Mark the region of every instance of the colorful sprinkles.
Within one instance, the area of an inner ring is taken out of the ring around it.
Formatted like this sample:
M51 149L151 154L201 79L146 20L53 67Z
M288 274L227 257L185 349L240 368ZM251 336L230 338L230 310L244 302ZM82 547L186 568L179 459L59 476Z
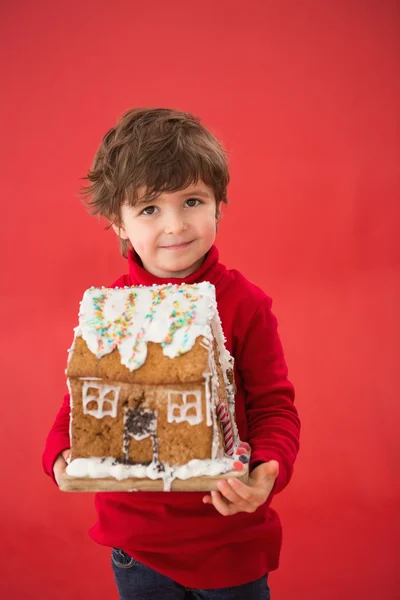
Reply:
M98 340L97 356L99 357L106 353L108 353L115 349L120 341L130 334L130 327L132 324L133 315L135 310L135 302L137 295L133 289L128 295L125 310L114 321L106 321L104 314L104 307L107 300L107 295L104 291L97 296L93 296L94 317L89 322L99 335Z
M121 361L131 370L136 369L144 364L146 356L146 342L150 339L147 334L150 329L153 340L160 344L168 356L179 356L188 351L193 345L195 339L201 330L206 338L215 303L215 292L209 289L210 283L177 286L173 284L148 287L141 286L128 288L90 288L81 304L80 324L92 339L92 350L98 358L118 348L121 354ZM107 302L111 302L111 317L108 316ZM176 334L180 331L179 342L176 342ZM199 325L193 334L192 325Z
M187 332L196 319L196 304L199 300L199 297L181 289L179 291L190 303L187 310L183 310L179 301L174 301L173 306L173 310L171 314L171 323L167 334L162 344L163 347L172 343L175 333L182 328L186 328L186 332L184 338L183 345L178 354L184 354L188 341L188 337Z

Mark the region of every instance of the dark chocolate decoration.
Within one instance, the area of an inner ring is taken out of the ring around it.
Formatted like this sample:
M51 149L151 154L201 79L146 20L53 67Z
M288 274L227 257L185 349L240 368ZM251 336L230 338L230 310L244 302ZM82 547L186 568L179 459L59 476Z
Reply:
M123 463L128 464L133 464L129 457L130 438L138 437L143 439L151 436L153 453L153 462L156 466L158 471L161 472L165 469L159 460L158 453L158 441L156 433L157 417L157 413L149 409L141 408L139 404L134 407L125 409L125 418L124 422L125 426L123 443L124 457Z
M125 425L127 434L133 436L138 436L149 437L155 430L156 420L156 416L154 412L150 410L137 407L131 409L127 409L126 414Z

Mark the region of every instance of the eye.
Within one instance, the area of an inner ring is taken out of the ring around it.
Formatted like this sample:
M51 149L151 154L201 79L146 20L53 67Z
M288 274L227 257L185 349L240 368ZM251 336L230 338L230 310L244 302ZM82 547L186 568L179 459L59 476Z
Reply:
M190 207L194 207L200 205L198 204L202 204L202 201L198 199L194 198L189 198L191 199L186 200L186 204Z
M158 211L157 207L153 206L149 206L144 209L143 210L141 214L148 215L152 215L156 213L156 211Z

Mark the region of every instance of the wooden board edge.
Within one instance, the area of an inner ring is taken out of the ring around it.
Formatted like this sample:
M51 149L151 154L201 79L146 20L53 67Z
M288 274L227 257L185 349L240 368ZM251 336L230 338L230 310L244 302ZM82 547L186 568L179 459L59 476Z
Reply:
M65 473L61 476L59 487L61 491L68 492L105 492L109 491L118 492L149 491L164 491L164 483L162 479L154 480L149 479L129 478L121 480L117 480L113 478L84 478L72 477ZM186 480L174 479L171 485L171 491L209 491L217 489L217 481L229 478L234 477L247 484L248 479L248 465L244 465L243 471L232 471L216 476L203 476L190 478Z

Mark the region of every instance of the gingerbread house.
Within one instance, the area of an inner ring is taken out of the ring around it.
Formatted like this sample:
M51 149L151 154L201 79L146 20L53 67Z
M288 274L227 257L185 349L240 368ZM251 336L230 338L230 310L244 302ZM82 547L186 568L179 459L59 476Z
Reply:
M234 417L233 359L225 348L213 285L205 282L195 285L167 285L147 287L91 288L85 292L80 308L79 322L70 351L66 373L71 399L71 462L67 470L70 475L91 477L144 477L170 479L212 474L229 470L234 453L239 443Z

